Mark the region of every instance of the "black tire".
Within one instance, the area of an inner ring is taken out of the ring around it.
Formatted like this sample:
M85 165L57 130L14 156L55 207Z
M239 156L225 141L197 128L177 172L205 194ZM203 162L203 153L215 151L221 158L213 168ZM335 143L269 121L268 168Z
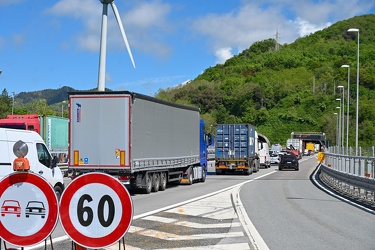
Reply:
M201 177L201 182L205 182L206 178L207 173L206 175L206 170L207 169L203 168L202 179Z
M145 181L146 187L143 188L143 192L146 194L150 194L152 189L152 179L151 175L147 173L145 176Z
M282 167L279 166L279 171L282 171Z
M247 170L245 170L244 174L249 176L249 175L253 174L254 170L254 167L252 166Z
M167 183L167 179L166 174L167 173L163 172L161 173L160 174L160 179L159 177L160 181L159 190L162 191L164 191L166 189Z
M62 193L62 188L59 186L55 186L54 189L56 195L58 200L60 200Z
M159 191L160 183L160 175L157 173L153 173L152 178L152 192L157 192Z
M189 169L188 176L188 185L192 185L193 183L193 173L192 169Z

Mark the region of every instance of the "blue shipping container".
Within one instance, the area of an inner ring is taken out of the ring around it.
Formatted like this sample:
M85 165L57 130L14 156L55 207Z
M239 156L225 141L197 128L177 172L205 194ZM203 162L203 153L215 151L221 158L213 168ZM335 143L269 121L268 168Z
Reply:
M250 158L255 157L255 127L251 125L247 124L218 124L216 127L216 143L215 152L216 158L223 159L246 159Z

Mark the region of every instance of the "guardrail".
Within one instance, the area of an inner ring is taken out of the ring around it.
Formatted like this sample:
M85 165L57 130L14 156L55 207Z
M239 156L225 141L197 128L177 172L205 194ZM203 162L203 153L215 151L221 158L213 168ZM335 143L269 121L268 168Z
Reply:
M321 167L320 178L324 183L349 195L359 197L371 202L375 202L375 157L354 156L340 155L342 154L325 153L326 157L325 161L322 163Z
M68 163L60 163L62 164L57 164L57 165L60 169L64 177L67 177L68 175Z

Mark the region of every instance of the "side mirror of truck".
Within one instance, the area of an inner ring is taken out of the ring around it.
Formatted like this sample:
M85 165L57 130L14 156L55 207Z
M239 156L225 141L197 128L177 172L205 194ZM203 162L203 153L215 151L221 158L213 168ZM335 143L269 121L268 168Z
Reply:
M207 135L207 145L211 145L212 143L212 136L209 132Z
M52 162L51 168L55 168L60 161L59 157L55 156L54 155Z

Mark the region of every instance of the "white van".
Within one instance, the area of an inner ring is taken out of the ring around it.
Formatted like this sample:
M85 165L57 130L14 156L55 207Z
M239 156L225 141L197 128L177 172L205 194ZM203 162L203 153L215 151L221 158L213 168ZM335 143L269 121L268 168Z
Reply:
M258 153L260 164L260 166L265 168L269 168L271 164L270 161L269 145L269 141L267 137L259 133L258 134Z
M57 168L58 158L53 158L47 148L43 140L39 134L33 131L13 129L0 128L0 179L14 172L13 169L13 162L16 157L13 151L13 147L16 142L20 140L26 143L28 147L28 152L25 158L27 158L30 164L30 171L38 174L44 177L53 187L58 198L60 198L61 194L64 189L63 174L58 166Z

